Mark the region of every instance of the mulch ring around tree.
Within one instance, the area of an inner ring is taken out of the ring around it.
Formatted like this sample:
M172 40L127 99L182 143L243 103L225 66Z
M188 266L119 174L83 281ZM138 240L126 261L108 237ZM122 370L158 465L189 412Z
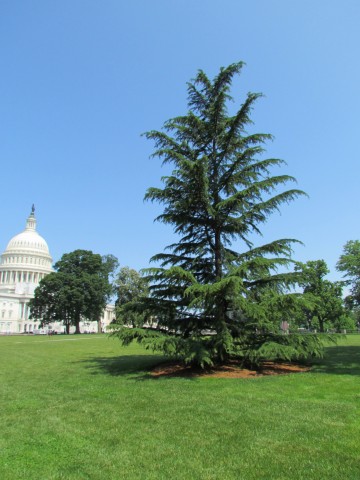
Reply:
M312 367L291 363L264 362L258 370L254 370L243 368L235 362L203 370L199 368L196 368L179 363L171 362L167 362L156 366L150 373L153 378L172 377L203 377L226 378L248 378L261 377L271 375L283 375L287 374L308 372Z

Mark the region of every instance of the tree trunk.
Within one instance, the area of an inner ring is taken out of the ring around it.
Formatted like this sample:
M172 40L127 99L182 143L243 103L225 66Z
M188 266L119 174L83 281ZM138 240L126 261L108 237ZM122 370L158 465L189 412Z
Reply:
M75 334L79 334L81 333L80 330L80 320L77 320L75 324Z
M215 258L215 271L216 281L217 281L221 280L222 276L222 254L221 235L220 230L216 230L215 233L215 250L214 254Z

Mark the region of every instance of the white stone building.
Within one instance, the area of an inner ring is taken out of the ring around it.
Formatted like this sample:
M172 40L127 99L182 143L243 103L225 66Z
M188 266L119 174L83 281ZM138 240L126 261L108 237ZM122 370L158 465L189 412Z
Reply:
M47 243L36 231L36 220L33 206L27 221L24 231L14 236L9 242L0 260L0 334L14 334L32 332L45 333L50 330L60 333L64 333L64 326L58 322L48 326L44 329L40 329L39 323L29 318L28 301L33 297L35 289L43 277L52 271L52 260ZM107 305L99 322L83 322L80 326L81 332L98 332L100 327L103 332L115 316L115 305Z

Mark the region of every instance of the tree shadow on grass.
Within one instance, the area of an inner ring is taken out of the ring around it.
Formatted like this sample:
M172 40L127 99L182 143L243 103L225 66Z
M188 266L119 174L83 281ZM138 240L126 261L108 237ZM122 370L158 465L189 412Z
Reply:
M153 378L150 372L155 366L164 361L164 357L153 355L123 355L125 356L109 357L91 357L81 362L86 364L86 368L90 370L92 375L105 374L113 376L129 376L140 380L143 379L149 379Z
M139 380L158 380L161 378L172 378L175 376L182 376L188 379L195 379L197 375L177 375L177 374L158 377L151 374L151 371L157 366L165 362L168 358L158 355L123 355L125 356L107 357L93 357L82 361L93 375L104 374L115 376L125 376ZM325 348L325 357L312 362L312 373L319 373L360 375L360 346L333 346Z
M102 374L114 376L123 376L140 381L147 380L164 380L179 377L194 381L198 376L198 371L176 371L163 375L153 375L153 370L169 363L169 358L158 355L124 355L126 356L108 357L92 357L80 362L85 364L85 368L89 369L92 375L97 375Z
M353 375L360 375L360 346L332 346L326 348L324 358L313 362L312 372L319 373L344 374Z

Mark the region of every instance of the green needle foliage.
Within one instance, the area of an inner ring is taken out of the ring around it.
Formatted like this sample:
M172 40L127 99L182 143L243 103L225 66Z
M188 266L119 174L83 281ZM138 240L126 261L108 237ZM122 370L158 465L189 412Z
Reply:
M255 248L252 241L254 234L261 234L261 227L280 206L305 194L299 189L280 190L289 183L296 182L292 176L270 174L274 167L280 167L285 163L277 158L263 159L264 144L273 137L265 133L248 134L247 129L252 123L250 116L251 111L261 94L249 93L240 108L231 116L228 111L228 105L231 100L230 89L234 76L240 73L244 63L240 62L221 69L212 82L202 70L188 86L188 113L165 122L163 131L150 131L144 135L155 143L154 156L173 167L172 174L162 178L163 188L148 188L145 199L164 205L164 211L156 220L172 225L180 241L167 247L165 251L152 258L160 267L147 269L151 295L141 303L137 302L134 308L147 312L148 318L157 318L157 327L155 331L143 328L129 329L123 327L114 332L126 345L134 339L146 346L203 367L227 361L235 357L255 365L264 359L280 359L305 358L312 354L319 355L321 351L320 339L293 335L287 338L279 332L279 322L274 323L274 313L267 311L268 302L262 300L268 292L281 297L288 286L296 282L296 273L279 273L279 267L288 267L294 239L280 239ZM231 248L235 240L241 244L241 252Z

